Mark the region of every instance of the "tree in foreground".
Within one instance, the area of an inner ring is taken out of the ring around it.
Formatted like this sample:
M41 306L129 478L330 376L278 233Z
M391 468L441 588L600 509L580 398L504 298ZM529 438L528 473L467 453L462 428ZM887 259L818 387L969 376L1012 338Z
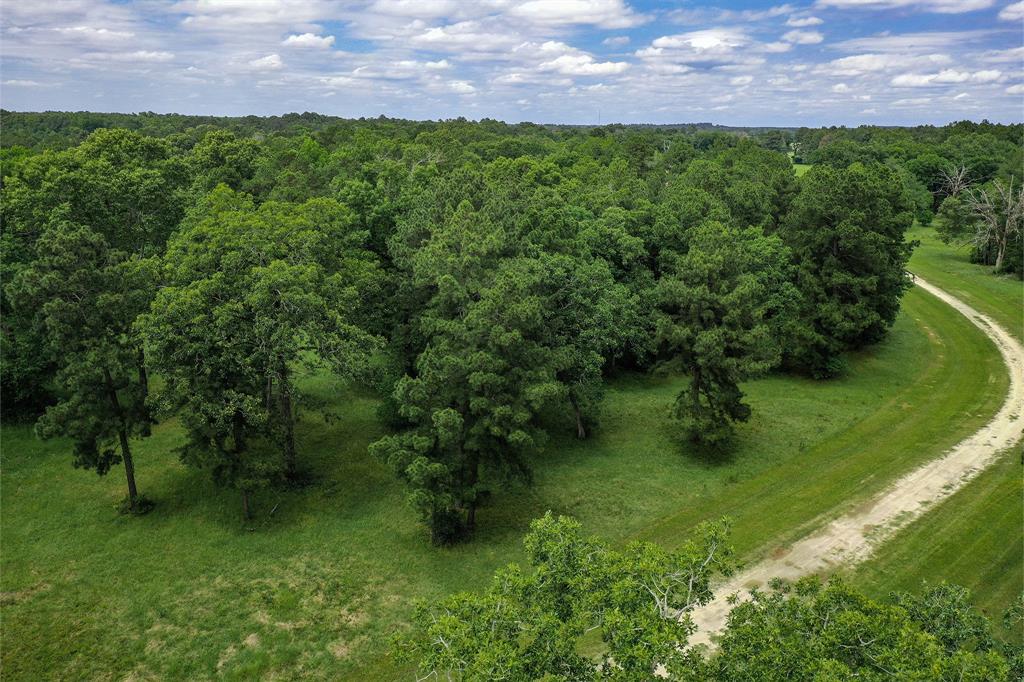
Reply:
M67 220L59 210L38 241L35 260L10 283L8 292L18 308L35 310L34 318L47 347L35 351L47 353L57 367L58 402L48 408L37 424L37 432L44 438L59 436L70 438L74 444L75 466L92 469L102 476L119 461L124 463L128 491L127 506L132 512L140 510L130 438L149 434L150 418L146 405L148 382L141 342L132 327L137 316L148 307L156 284L156 262L112 249L102 235Z
M403 660L417 662L421 678L472 680L651 680L660 668L676 676L695 666L694 652L680 646L695 630L688 612L711 599L710 580L731 571L731 551L725 541L727 526L724 522L702 525L676 551L668 552L653 544L636 542L620 552L599 539L584 537L578 521L549 514L533 522L524 543L531 572L512 564L498 571L484 594L461 593L433 603L419 602L413 613L413 632L396 640L397 653Z
M656 338L667 358L666 365L690 376L690 386L677 397L673 412L684 435L692 441L714 446L723 444L733 432L732 423L748 420L751 408L743 402L739 383L774 367L781 357L775 325L790 314L795 295L788 279L788 252L777 237L764 235L760 228L733 229L716 222L706 222L689 232L686 253L661 256L666 265L656 290L658 313L656 319Z
M885 600L874 600L836 579L823 586L815 577L803 579L791 587L780 581L733 607L715 652L687 645L694 628L689 613L712 598L712 580L733 570L726 523L703 524L673 553L648 543L634 543L619 552L600 540L584 537L576 520L548 515L533 522L524 542L530 570L511 565L497 571L489 587L481 594L463 593L415 606L412 630L394 639L398 658L418 664L419 679L484 680L644 681L727 682L809 680L828 682L844 680L929 680L977 682L1010 682L1024 673L1024 649L995 640L987 619L970 607L967 590L945 584L925 590L921 595L898 593Z
M994 682L1020 679L1021 653L1016 647L997 643L991 635L988 621L969 606L969 594L961 587L942 585L925 590L922 595L896 594L888 601L875 601L837 579L822 587L816 578L807 578L790 587L779 582L772 590L753 593L751 600L737 605L730 614L718 653L709 659L697 679L718 680L878 680L942 680L972 682Z
M841 352L878 342L895 320L903 294L910 285L904 269L914 246L903 239L913 220L912 210L896 171L879 164L864 165L857 163L845 169L816 166L801 178L800 191L779 233L791 251L796 271L795 281L802 298L802 333L786 351L791 363L818 376L829 376L841 371Z

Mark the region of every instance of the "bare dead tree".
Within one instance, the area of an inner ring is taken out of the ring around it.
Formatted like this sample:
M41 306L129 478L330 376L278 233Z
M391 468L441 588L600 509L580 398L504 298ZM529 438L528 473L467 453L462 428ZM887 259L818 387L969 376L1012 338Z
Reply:
M994 265L997 270L1001 269L1005 256L1007 247L1013 237L1021 233L1024 222L1024 187L1014 187L1013 177L1009 181L995 180L990 187L970 188L964 192L968 208L979 220L972 240L976 248L986 249L994 245L996 254Z
M963 191L969 188L970 182L968 175L967 169L963 164L947 168L940 171L942 178L942 191L948 196L957 196Z

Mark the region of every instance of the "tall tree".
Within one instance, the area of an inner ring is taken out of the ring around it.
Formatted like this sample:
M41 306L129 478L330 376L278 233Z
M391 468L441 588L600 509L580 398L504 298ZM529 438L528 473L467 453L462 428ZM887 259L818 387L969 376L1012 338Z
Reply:
M164 261L168 286L162 288L142 326L153 363L167 381L161 394L164 410L181 412L191 439L183 454L190 462L211 466L218 481L241 490L245 504L251 490L270 481L277 468L294 477L298 469L294 436L295 406L300 395L292 373L298 368L314 369L327 367L343 378L355 376L375 342L352 321L361 286L374 278L374 263L361 246L366 234L353 230L350 212L333 200L317 199L299 205L268 202L256 210L249 198L221 186L186 220L182 230L170 243ZM280 461L275 465L265 451L271 442L279 446Z
M669 368L684 371L690 378L690 386L677 396L673 413L686 437L698 443L721 446L732 433L732 422L747 421L751 408L743 402L739 383L777 365L781 351L776 325L790 314L795 294L788 280L787 252L778 237L764 235L760 228L737 229L706 221L688 233L688 250L666 261L666 268L657 285L656 337Z
M796 271L795 281L802 298L802 337L786 349L791 362L817 376L829 376L841 370L841 352L879 341L895 320L903 294L910 285L904 269L914 245L905 241L904 234L913 222L912 210L896 172L878 163L867 166L857 163L845 169L817 165L801 178L800 191L779 234L791 250Z
M36 244L36 258L7 288L17 308L34 310L34 320L47 344L45 350L57 367L58 399L37 422L37 432L43 437L66 436L74 443L75 465L105 474L116 462L123 461L127 481L129 510L137 511L138 497L130 440L133 436L149 434L150 417L146 405L148 382L142 346L132 326L138 315L148 307L156 285L156 262L112 249L102 235L66 219L66 211L58 211Z
M78 146L64 151L39 154L17 164L16 170L4 178L0 199L0 246L3 250L2 275L9 282L34 259L35 243L57 214L101 235L110 249L146 257L160 254L167 238L184 213L189 172L180 155L167 142L129 131L112 129L93 132ZM56 367L42 361L36 347L47 342L38 336L29 318L14 310L4 295L0 295L0 311L6 331L0 344L0 388L6 411L20 408L33 413L49 400L46 391Z
M394 390L400 413L413 427L401 434L385 437L370 448L411 485L410 500L429 527L434 543L448 543L462 538L475 528L477 507L487 491L482 475L527 477L525 455L543 443L544 433L537 420L544 407L566 396L556 377L562 357L546 343L544 299L539 293L545 272L535 259L505 256L511 248L506 233L464 202L413 257L413 279L434 293L418 321L427 343L415 361L414 373L401 378Z

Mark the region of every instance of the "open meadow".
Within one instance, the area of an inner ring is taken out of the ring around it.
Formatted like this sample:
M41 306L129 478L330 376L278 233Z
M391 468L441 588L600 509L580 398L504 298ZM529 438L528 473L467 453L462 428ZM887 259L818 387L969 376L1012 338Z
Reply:
M3 516L4 670L15 678L171 677L245 679L266 675L328 678L399 679L400 673L387 656L389 635L403 627L414 599L482 587L497 566L522 559L520 540L529 520L548 510L575 516L591 531L616 543L643 537L670 547L700 520L728 515L734 519L733 544L750 561L884 487L895 476L936 455L984 422L998 406L1006 382L1000 359L980 331L955 312L920 291L910 291L890 337L878 347L852 357L849 375L826 383L777 375L745 385L756 416L740 430L738 448L720 460L679 449L661 424L681 380L625 375L612 380L594 439L581 444L569 436L555 438L535 460L535 485L498 493L481 512L481 530L472 545L432 548L386 468L366 455L366 446L383 431L375 416L377 400L365 391L341 389L327 377L306 377L307 387L329 402L338 419L329 423L312 414L299 421L299 453L316 478L308 488L259 496L254 520L241 523L231 498L199 473L183 468L171 451L182 437L176 423L163 423L139 448L140 486L158 507L139 519L116 514L123 486L116 476L101 478L69 468L63 442L39 443L26 427L3 427ZM968 577L1007 541L995 528L966 566L901 561L884 586L914 587L917 580ZM1011 592L1014 574L986 572L971 584L982 604L997 604ZM994 484L1011 503L1014 487L996 474L1010 466L1004 463L954 498ZM1019 518L1000 510L977 509L986 525L994 515L1003 528L1020 533ZM1012 553L992 556L1012 568L1018 557ZM945 531L954 547L956 526Z

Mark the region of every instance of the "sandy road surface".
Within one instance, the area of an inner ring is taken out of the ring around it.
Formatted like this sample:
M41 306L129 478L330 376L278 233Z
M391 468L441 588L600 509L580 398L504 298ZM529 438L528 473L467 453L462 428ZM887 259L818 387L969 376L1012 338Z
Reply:
M730 607L726 596L757 586L762 588L773 576L793 580L806 575L828 573L840 566L859 562L869 557L873 549L933 505L952 494L992 462L997 454L1018 442L1024 434L1024 346L993 320L954 297L918 277L917 285L959 311L985 332L998 348L1007 366L1010 377L1009 391L1003 406L991 421L942 456L923 465L898 479L877 496L854 511L834 520L775 555L738 573L716 589L717 598L691 614L699 629L689 642L710 644L711 635L723 629Z

